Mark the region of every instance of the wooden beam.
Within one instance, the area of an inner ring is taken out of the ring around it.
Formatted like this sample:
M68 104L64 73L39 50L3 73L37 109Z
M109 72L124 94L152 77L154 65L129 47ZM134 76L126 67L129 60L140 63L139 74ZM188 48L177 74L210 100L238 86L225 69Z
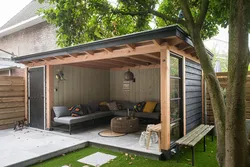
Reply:
M85 62L90 61L107 59L123 57L128 57L133 55L137 55L149 53L159 52L161 48L165 48L168 46L164 46L158 47L152 44L148 44L150 45L145 45L136 47L134 50L132 50L128 48L119 49L115 50L111 53L105 51L96 53L93 55L85 55L79 56L76 58L70 57L66 57L61 61L59 61L55 59L48 62L31 63L27 65L29 66L29 67L45 65L47 64L54 65L69 64L74 63Z
M160 90L161 98L161 128L162 126L161 133L161 141L160 145L162 150L169 150L170 148L170 51L166 49L162 49L164 50L161 50L161 54L160 71L160 76L161 86L160 84L161 92Z
M79 56L76 54L67 54L71 57L77 58Z
M186 58L184 57L183 56L182 63L182 67L183 71L182 76L182 82L183 92L182 90L183 98L183 136L187 135L186 134L186 70L185 66L186 62Z
M152 64L159 64L160 62L160 60L153 59L148 57L146 57L142 55L137 55L139 56L132 56L128 58L132 59L137 60Z
M117 59L112 59L110 60L115 61L119 63L122 63L126 66L135 66L137 65L131 62L127 62L129 61L119 58L115 58Z
M176 46L177 45L178 45L184 41L180 39L181 38L176 37L174 38L167 39L167 43L170 45Z
M54 58L58 59L59 60L63 60L65 59L61 56L55 56Z
M84 51L86 54L94 56L93 55L95 54L94 51Z
M111 48L104 48L105 51L109 52L113 52L113 49Z
M150 65L150 63L137 59L138 60L129 58L123 58L125 59L129 62L132 62L133 64L140 65L146 65L144 66Z
M104 67L97 65L83 64L71 64L74 66L85 68L99 69L108 70L111 68Z
M177 48L180 50L184 50L190 48L191 48L193 47L188 44L184 42L180 44L179 44Z
M162 42L162 39L155 39L154 41L153 39L153 43L157 46L161 46Z
M200 62L198 58L193 56L190 55L192 54L188 54L183 51L179 50L177 47L173 46L169 46L169 50L174 53L184 56L189 59L200 64Z
M160 65L158 64L154 64L156 65L143 66L139 66L129 67L116 68L112 68L109 70L117 71L121 70L136 69L149 69L160 68Z
M185 50L185 53L190 54L194 53L195 51L195 49L193 48L189 48Z
M136 45L134 44L126 44L126 46L132 50L134 50L136 47Z
M158 56L151 53L146 53L148 54L143 54L143 55L148 57L151 58L158 60L160 60L160 56L159 58Z
M24 95L25 101L24 99L25 107L25 117L28 121L29 120L28 117L29 119L28 110L28 69L29 68L25 67L24 72L24 91L25 97Z
M204 125L205 123L205 89L204 74L202 70L202 121Z
M51 115L54 102L54 69L52 65L46 65L46 127L47 129L51 129L51 122L52 120Z
M89 65L98 66L106 68L112 68L113 66L109 64L104 64L101 62L94 61L92 62L85 62L80 64L86 65L84 64ZM116 65L116 67L117 67L117 66Z
M111 64L112 65L116 65L121 67L125 67L126 65L126 63L122 63L118 61L116 61L112 59L109 59L105 60L101 60L102 62Z
M95 61L97 64L110 65L108 66L113 68L114 67L123 67L124 65L119 64L106 61Z

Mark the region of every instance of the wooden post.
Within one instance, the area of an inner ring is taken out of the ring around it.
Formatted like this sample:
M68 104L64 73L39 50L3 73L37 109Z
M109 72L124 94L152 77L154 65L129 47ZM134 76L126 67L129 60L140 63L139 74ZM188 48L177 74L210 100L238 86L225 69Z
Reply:
M185 77L186 71L185 65L186 63L186 59L187 58L183 57L182 66L183 72L182 79L183 83L182 81L183 91L183 136L187 135L186 134L186 75Z
M204 92L205 85L204 87L204 75L202 70L202 121L203 125L205 122L205 109L204 111L205 107L204 109L205 102L204 95L205 90Z
M54 73L53 66L51 65L46 65L46 117L47 115L46 124L46 128L49 129L51 128L51 113L54 101L54 75L53 71Z
M24 72L24 83L25 81L24 85L24 89L25 99L24 98L25 102L24 100L25 106L25 117L28 121L29 120L28 117L29 117L28 112L28 69L29 68L25 67Z
M161 91L160 89L161 97L161 127L162 125L161 134L161 149L164 150L169 150L170 148L170 51L166 49L162 49L161 52L160 72L161 86L160 84Z

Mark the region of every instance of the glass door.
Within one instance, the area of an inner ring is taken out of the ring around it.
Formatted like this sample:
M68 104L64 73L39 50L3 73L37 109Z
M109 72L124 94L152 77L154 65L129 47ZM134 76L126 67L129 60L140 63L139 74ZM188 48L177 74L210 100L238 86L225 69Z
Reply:
M182 79L182 58L173 54L171 54L170 61L170 117L171 131L170 136L171 140L171 144L175 141L179 139L181 137L182 125Z

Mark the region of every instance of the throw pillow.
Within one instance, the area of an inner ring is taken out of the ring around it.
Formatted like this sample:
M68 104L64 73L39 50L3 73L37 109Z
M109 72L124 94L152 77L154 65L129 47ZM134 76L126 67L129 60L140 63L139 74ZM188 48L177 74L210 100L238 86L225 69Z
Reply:
M99 105L99 110L102 111L109 111L109 107L106 105Z
M152 113L154 110L156 106L157 102L146 102L145 106L143 110L143 112Z
M82 108L83 115L87 115L88 114L88 110L87 105L81 105L81 110Z
M66 116L70 116L71 114L66 106L54 106L53 109L54 112L56 117L58 118L61 117Z
M81 105L76 105L69 108L70 113L71 111L71 116L74 117L83 116L84 115L82 110Z
M113 102L107 103L107 107L108 106L110 111L117 111L118 110L116 102L115 101Z
M146 103L147 102L142 101L144 102L137 103L134 107L134 110L137 112L142 112L143 108Z
M118 111L119 110L123 110L123 108L122 104L117 104Z
M94 112L91 107L90 105L86 105L86 106L88 113L89 114L95 113Z

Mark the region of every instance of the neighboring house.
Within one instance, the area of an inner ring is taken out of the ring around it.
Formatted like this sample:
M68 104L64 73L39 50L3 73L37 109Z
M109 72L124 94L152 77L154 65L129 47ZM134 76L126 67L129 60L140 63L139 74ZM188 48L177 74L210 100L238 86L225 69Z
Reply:
M0 28L0 49L1 49L18 56L21 56L29 54L51 50L57 48L56 43L56 27L47 23L42 17L38 15L37 10L41 8L47 8L50 6L47 4L40 4L36 1L33 0L18 13L5 24Z
M12 54L0 49L0 76L23 76L24 74L24 70L19 68L25 67L24 66L24 65L16 63L15 64L12 60L13 54Z

